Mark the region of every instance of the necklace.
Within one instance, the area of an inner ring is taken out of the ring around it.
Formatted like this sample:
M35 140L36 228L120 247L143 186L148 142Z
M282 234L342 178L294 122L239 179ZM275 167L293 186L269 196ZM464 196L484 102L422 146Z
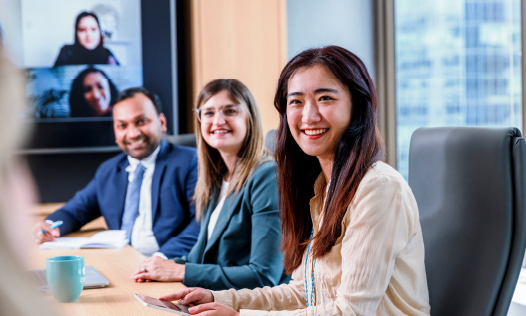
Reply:
M306 297L307 307L312 306L314 306L313 302L314 284L314 272L316 261L316 259L313 259L313 263L311 281L310 304L309 305L308 287L307 274L307 270L308 260L311 243L311 241L310 241L307 248L305 263L305 287ZM313 229L311 232L310 239L312 239L313 235Z
M311 279L311 283L310 304L309 302L308 287L307 274L307 270L309 254L313 235L313 227L312 229L310 239L307 249L305 263L305 270L304 274L305 278L305 289L306 301L307 307L312 306L314 306L313 294L314 292L314 279L315 281L314 273L315 269L316 259L313 258L313 262ZM326 195L328 191L330 184L330 179L329 182L326 187L325 192L326 193L322 196L323 200L323 204L322 209L325 210Z

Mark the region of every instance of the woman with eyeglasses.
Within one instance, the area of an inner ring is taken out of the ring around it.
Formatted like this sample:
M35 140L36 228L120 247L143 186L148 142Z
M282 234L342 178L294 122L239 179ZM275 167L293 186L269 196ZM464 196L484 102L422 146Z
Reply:
M209 82L199 94L196 105L195 133L196 133L199 166L198 179L195 191L196 217L201 220L201 231L196 244L187 257L175 258L168 260L156 256L145 259L132 277L136 282L154 281L182 281L187 287L201 287L217 290L233 288L237 289L273 286L289 278L283 274L283 258L279 250L281 226L278 214L278 197L275 163L264 146L264 137L262 124L258 108L254 99L248 88L236 79L220 79Z

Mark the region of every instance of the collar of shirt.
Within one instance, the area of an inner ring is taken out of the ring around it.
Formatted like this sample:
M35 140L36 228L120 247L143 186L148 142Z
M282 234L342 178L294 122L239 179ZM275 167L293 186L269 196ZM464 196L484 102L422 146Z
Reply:
M140 160L128 156L129 166L125 169L128 173L128 191L134 179L136 169L140 162L146 169L143 175L143 180L141 185L139 206L138 213L133 228L131 238L131 245L144 255L149 256L153 253L159 250L159 246L153 233L152 229L153 225L152 214L151 191L153 174L156 166L156 161L161 147L159 145L154 152L148 157Z
M148 157L141 160L132 157L128 155L128 160L129 164L126 168L125 171L133 174L139 163L143 163L142 164L147 171L150 167L155 165L155 162L160 150L161 145L159 145L153 153L149 156Z

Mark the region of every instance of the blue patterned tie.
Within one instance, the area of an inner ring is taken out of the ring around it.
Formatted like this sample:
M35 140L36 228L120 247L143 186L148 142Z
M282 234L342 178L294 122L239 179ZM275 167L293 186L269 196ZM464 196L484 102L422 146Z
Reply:
M131 235L134 224L138 213L139 207L140 195L140 191L145 170L144 166L140 163L139 163L134 173L134 178L131 184L127 193L123 216L121 230L126 230L126 237L131 244Z

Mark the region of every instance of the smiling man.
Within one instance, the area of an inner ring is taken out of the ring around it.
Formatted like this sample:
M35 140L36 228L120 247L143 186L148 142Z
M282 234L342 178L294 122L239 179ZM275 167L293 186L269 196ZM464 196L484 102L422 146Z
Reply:
M195 210L192 200L197 177L197 159L195 149L170 144L162 139L162 134L166 132L166 118L162 112L159 99L156 95L143 88L131 88L122 92L113 108L114 131L117 144L124 152L102 163L91 182L63 207L47 217L46 221L37 224L33 231L47 230L45 234L35 234L36 243L41 243L80 229L84 225L99 216L103 215L110 230L125 230L132 246L146 256L158 255L164 258L187 255L197 240L200 228L195 219ZM62 226L51 230L50 221L64 221Z

